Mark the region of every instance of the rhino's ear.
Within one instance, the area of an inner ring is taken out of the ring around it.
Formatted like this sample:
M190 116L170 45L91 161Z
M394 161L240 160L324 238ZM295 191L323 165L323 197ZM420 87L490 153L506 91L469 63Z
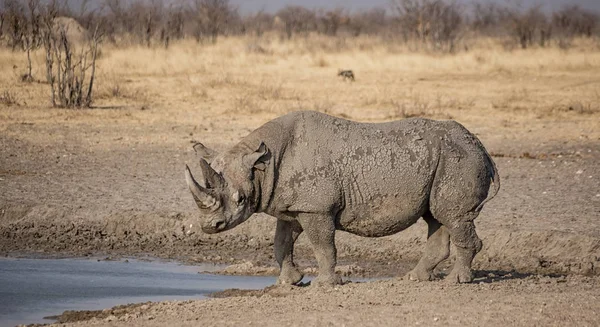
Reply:
M264 171L269 163L271 158L271 153L265 144L261 142L257 150L254 152L244 155L243 161L248 169L254 168L259 170Z
M190 170L188 166L186 165L185 175L187 184L192 194L194 199L197 204L201 209L205 209L213 207L217 203L217 199L209 193L209 191L200 185L196 181L192 175Z
M212 161L218 154L217 152L207 147L201 143L200 142L196 142L193 146L194 151L203 159L204 159L209 162L213 162Z
M214 189L219 187L222 183L222 178L209 164L205 159L200 159L200 165L202 174L200 180L200 184L204 187L210 189Z

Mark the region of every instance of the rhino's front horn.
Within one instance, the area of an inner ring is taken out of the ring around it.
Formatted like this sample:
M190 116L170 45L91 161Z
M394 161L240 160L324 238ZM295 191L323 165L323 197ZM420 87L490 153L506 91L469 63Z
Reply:
M217 201L215 197L210 194L209 191L198 184L192 175L190 170L188 166L186 165L185 175L187 184L198 206L203 209L210 208L215 205Z

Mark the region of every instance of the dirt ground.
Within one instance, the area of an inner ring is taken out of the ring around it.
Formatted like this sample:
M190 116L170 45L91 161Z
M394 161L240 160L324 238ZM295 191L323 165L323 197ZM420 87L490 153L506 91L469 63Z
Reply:
M479 137L496 160L503 184L497 197L488 203L475 223L485 246L473 263L479 277L475 284L455 286L441 282L411 283L397 279L347 284L330 290L309 287L279 287L256 292L228 292L226 298L199 301L156 303L93 314L94 318L74 325L287 325L443 325L596 326L600 324L600 97L598 90L600 71L600 51L582 49L569 52L549 49L508 52L486 49L451 56L440 56L372 50L324 54L308 49L302 42L289 49L274 43L269 54L246 53L244 40L226 40L215 46L203 48L186 44L170 49L108 49L101 58L96 107L87 111L48 108L47 85L17 83L15 70L24 60L12 53L0 53L0 90L17 100L0 102L0 254L8 256L151 256L193 262L230 263L224 274L276 274L272 252L274 219L260 214L230 232L209 236L197 229L199 216L182 176L185 163L197 168L191 142L200 141L221 151L268 120L293 110L312 109L355 120L375 122L414 116L458 120ZM342 274L349 276L382 277L403 276L419 258L425 241L426 225L421 222L390 238L366 239L340 232L336 237ZM301 236L297 248L297 260L307 273L315 273L315 263L308 242ZM336 78L337 66L354 68L358 81L348 84ZM453 259L438 271L443 276Z
M600 299L598 279L575 276L557 278L521 275L492 275L498 278L484 277L478 278L475 283L467 285L447 285L443 281L427 282L412 282L395 279L362 283L352 283L330 289L322 289L307 287L274 287L260 292L229 294L233 297L219 298L202 301L190 301L151 303L87 313L83 318L80 313L64 318L67 326L239 326L450 326L598 326L600 322ZM77 322L82 318L87 320Z

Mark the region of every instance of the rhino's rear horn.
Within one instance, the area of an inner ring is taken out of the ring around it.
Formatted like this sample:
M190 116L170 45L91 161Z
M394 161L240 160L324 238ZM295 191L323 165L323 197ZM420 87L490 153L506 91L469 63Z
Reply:
M186 164L185 176L187 184L196 202L199 207L204 209L209 208L216 204L217 201L215 197L210 194L209 190L205 189L204 187L200 186L194 178L188 166Z
M207 147L201 143L200 142L196 142L193 146L194 151L202 158L208 161L208 162L212 162L212 161L218 154L217 152Z

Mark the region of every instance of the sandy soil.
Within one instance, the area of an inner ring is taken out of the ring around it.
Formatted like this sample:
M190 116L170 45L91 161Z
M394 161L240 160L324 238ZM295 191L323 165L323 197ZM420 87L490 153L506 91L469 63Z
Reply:
M524 275L495 275L490 272L489 276L478 278L473 285L447 285L442 282L409 282L396 279L363 283L352 283L329 289L305 287L275 287L259 292L237 292L231 297L200 301L150 303L101 311L65 315L62 322L69 322L67 326L164 326L168 325L189 326L241 326L400 326L597 326L600 322L600 295L598 291L599 279L573 276L556 278Z
M409 324L432 325L569 325L590 326L599 325L600 247L600 116L595 78L600 71L600 57L592 52L582 64L580 54L558 53L527 66L530 54L510 54L524 60L512 65L488 55L482 64L468 55L445 58L373 54L331 55L323 60L354 67L367 60L354 85L335 79L336 68L317 66L305 54L278 59L253 57L227 64L230 49L210 48L201 53L219 69L206 66L195 73L161 70L162 65L173 65L158 50L112 51L105 56L106 67L125 70L103 74L97 106L94 110L49 109L45 103L45 84L21 84L15 89L10 73L0 77L1 87L16 90L17 105L0 104L0 254L12 256L153 256L192 262L230 263L224 274L276 274L272 252L274 219L260 214L228 233L209 236L197 230L198 214L183 178L184 163L197 163L191 144L197 140L221 150L263 123L283 113L298 109L314 109L360 121L383 121L417 114L440 119L455 118L476 134L493 155L502 177L502 190L485 208L475 223L485 246L475 260L480 283L450 287L442 282L409 283L397 279L339 286L335 289L320 290L309 287L275 288L256 293L230 292L228 298L205 301L161 303L91 314L83 325L195 325L204 324L297 325L388 325ZM419 258L425 241L426 225L421 222L394 236L368 240L341 232L337 237L341 273L348 276L384 277L403 276ZM307 241L301 236L296 250L299 263L307 273L314 273L315 263ZM147 70L131 62L124 68L115 64L142 52L157 61ZM107 95L108 83L120 83L125 96ZM176 54L191 63L198 53L184 49ZM391 65L384 65L404 60L413 66ZM303 69L300 76L294 75L298 64ZM452 258L438 272L443 275ZM279 86L265 81L284 80Z

